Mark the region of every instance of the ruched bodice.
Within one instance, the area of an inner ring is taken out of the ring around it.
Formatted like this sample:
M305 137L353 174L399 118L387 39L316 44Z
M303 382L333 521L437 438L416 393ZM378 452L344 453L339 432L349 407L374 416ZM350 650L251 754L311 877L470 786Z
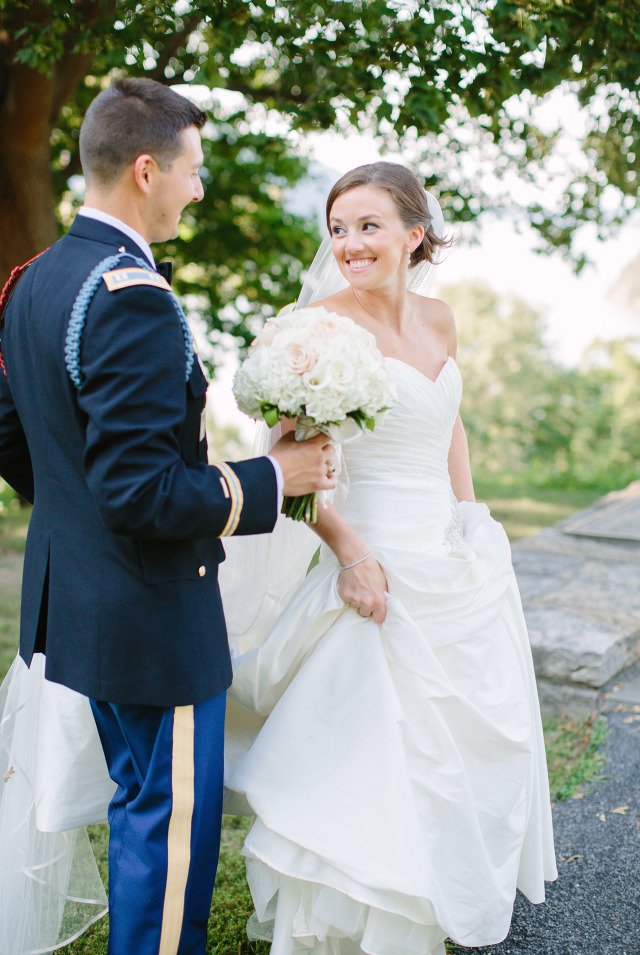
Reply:
M344 518L372 546L379 550L393 545L428 550L441 546L452 521L453 500L448 469L448 455L453 427L461 400L462 388L460 373L454 360L449 357L434 382L403 361L388 357L385 364L396 385L397 401L373 432L343 448L348 488L346 499L340 509ZM416 525L423 531L418 538L415 534Z
M434 381L403 361L387 357L384 363L396 386L398 399L372 433L366 435L366 439L347 445L344 450L350 481L355 482L363 475L370 480L377 476L381 483L388 483L391 475L416 475L418 485L421 478L448 481L447 460L453 427L462 395L461 377L454 359L449 358Z

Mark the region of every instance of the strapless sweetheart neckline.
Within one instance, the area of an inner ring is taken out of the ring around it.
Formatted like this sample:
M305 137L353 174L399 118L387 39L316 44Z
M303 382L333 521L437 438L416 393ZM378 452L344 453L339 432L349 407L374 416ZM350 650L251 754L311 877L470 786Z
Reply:
M410 369L423 379L431 384L437 384L442 375L445 370L451 363L455 364L455 360L452 356L448 356L434 380L420 371L416 367L401 359L390 356L384 356L384 361L392 361L402 365L405 367Z

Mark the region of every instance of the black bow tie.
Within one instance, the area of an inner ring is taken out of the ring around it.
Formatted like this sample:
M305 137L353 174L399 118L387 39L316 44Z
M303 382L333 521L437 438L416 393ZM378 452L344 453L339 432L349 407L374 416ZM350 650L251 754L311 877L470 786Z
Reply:
M163 276L170 285L172 284L173 272L173 263L170 261L163 261L156 264L156 268L157 272Z

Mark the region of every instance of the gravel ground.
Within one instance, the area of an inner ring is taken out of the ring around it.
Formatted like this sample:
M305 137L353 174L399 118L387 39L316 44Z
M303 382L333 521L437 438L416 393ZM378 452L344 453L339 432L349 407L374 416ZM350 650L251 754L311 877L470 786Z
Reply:
M499 945L478 949L457 949L461 953L472 952L478 955L640 955L640 706L619 707L605 714L610 731L602 749L606 759L598 779L583 786L583 796L557 804L553 812L559 879L548 887L546 903L534 906L518 894L509 937Z

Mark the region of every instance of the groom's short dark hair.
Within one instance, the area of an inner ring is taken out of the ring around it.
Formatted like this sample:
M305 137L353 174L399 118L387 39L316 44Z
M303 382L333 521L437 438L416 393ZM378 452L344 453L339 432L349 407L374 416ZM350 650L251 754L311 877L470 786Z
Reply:
M86 178L104 186L112 185L119 179L127 167L140 155L147 153L153 156L162 168L166 169L183 149L181 133L188 127L203 128L207 114L188 99L156 81L143 78L125 78L117 80L94 99L88 109L81 127L79 144L81 162Z

